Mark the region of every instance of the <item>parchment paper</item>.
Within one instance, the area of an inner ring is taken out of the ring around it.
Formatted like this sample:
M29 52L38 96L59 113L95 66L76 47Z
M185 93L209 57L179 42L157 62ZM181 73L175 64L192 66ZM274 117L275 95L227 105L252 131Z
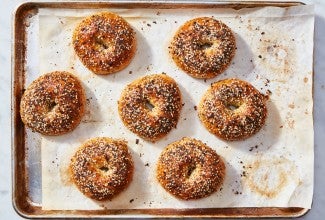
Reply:
M272 7L237 10L227 9L120 9L108 8L107 10L123 16L135 29L137 41L137 52L131 64L121 72L106 76L95 75L85 68L74 53L71 40L73 30L83 17L92 14L98 10L58 10L39 9L40 44L40 74L58 70L70 71L81 79L86 90L88 108L87 113L82 122L73 132L59 137L42 137L42 209L94 209L163 208L226 207L297 207L310 208L313 194L313 147L312 86L313 34L314 19L312 6L298 6L300 7L280 8ZM250 82L263 93L269 93L267 123L258 134L244 141L226 142L219 139L208 132L199 121L195 107L212 82L231 77L236 77ZM201 140L214 149L223 157L226 163L226 178L221 190L206 198L192 201L181 201L168 194L155 179L155 170L157 158L165 146L186 136ZM135 79L149 74L165 72L176 80L181 90L184 104L177 127L161 140L155 143L146 142L126 129L118 116L117 101L123 88ZM101 203L90 200L77 190L69 178L67 169L70 159L79 146L88 139L100 136L126 139L135 163L134 179L128 188L112 201ZM222 75L210 80L201 80L192 78L176 67L169 55L167 47L178 27L186 21L199 16L212 16L223 21L234 31L237 42L237 49L235 57L229 68Z

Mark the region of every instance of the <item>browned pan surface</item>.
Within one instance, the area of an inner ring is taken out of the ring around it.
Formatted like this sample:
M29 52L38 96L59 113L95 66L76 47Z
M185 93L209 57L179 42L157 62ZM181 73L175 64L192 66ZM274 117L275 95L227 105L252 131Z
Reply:
M22 4L17 8L13 17L13 42L12 49L13 53L12 60L12 148L13 192L13 205L18 214L30 218L87 217L202 217L225 218L262 217L297 217L306 213L309 209L299 208L279 208L275 207L263 208L210 208L188 209L131 209L109 210L76 210L70 211L58 210L52 211L42 210L41 205L36 203L30 199L28 180L29 174L26 165L28 150L25 138L25 128L20 118L19 111L19 105L23 90L25 81L26 59L28 59L26 50L27 38L28 19L38 13L39 8L60 8L64 9L71 8L75 9L98 8L107 8L111 7L118 8L150 8L154 9L163 8L233 8L238 9L245 8L269 6L286 7L304 4L300 2L273 2L261 1L259 2L223 2L177 3L170 3L134 2L130 3L126 2L114 2L109 3L99 2L31 2Z

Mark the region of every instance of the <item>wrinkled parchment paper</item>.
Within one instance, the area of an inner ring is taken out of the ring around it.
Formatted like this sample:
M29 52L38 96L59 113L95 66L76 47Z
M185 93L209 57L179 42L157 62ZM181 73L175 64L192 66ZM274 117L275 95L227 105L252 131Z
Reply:
M75 54L71 42L72 32L83 17L92 14L97 10L58 10L39 9L40 74L58 70L68 71L78 76L83 83L87 97L87 112L81 124L71 133L57 137L42 137L41 143L42 159L42 209L93 209L164 208L227 207L311 207L313 188L313 148L312 85L313 37L314 19L312 5L286 8L267 7L237 10L227 9L120 9L108 8L107 11L114 12L124 17L136 31L137 45L137 52L131 64L121 72L106 76L95 75L83 66ZM236 77L251 82L260 92L271 94L267 104L268 114L266 124L258 134L244 141L227 142L219 139L208 132L200 123L195 107L212 82L231 77ZM222 188L207 198L191 201L181 201L168 194L155 179L155 168L158 156L165 146L185 136L191 137L201 140L214 149L223 157L226 164L226 177ZM135 79L149 74L165 72L176 80L181 90L184 104L177 127L161 140L155 143L146 142L126 129L118 116L117 101L123 88ZM117 197L111 201L100 203L87 198L71 182L67 170L71 157L80 145L88 139L99 136L105 136L126 139L135 163L135 171L133 180L129 187ZM237 49L235 57L229 68L222 74L214 79L204 80L192 78L176 67L169 55L167 47L178 27L186 21L199 16L212 16L223 21L234 31L237 42Z

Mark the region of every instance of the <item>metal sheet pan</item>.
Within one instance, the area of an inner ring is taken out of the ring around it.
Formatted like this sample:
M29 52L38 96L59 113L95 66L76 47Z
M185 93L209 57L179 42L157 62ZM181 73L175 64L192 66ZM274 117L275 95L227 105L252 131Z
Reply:
M68 1L64 2L29 2L18 6L14 13L13 18L12 65L12 166L13 176L12 197L13 205L18 214L24 217L31 218L38 218L95 217L192 217L235 218L268 217L298 217L306 213L308 209L295 207L285 208L270 207L266 208L211 208L189 209L144 209L94 210L73 210L69 211L57 210L52 211L42 210L42 205L40 201L35 201L31 195L29 186L30 180L30 170L29 163L31 159L29 154L28 145L26 141L26 130L20 118L19 111L19 103L25 87L25 79L27 64L27 60L31 58L27 56L27 49L29 20L38 13L38 8L71 8L76 9L120 7L121 8L152 8L154 9L163 8L232 8L236 9L269 6L286 7L304 4L300 2L270 2L264 1L255 2L251 1L247 2L215 2L211 1L199 2L161 2L157 1L153 2L124 2L115 1L109 2L85 2Z

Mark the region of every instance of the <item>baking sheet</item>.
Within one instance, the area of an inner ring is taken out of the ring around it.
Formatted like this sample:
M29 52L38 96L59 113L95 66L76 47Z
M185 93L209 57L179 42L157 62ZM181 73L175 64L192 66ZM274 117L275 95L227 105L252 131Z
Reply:
M87 92L88 102L88 112L81 125L74 131L64 136L42 138L42 209L101 209L105 207L112 209L131 208L178 208L211 207L301 207L310 208L312 196L313 178L312 84L313 10L312 6L299 6L288 9L274 8L232 10L228 9L181 10L125 9L108 9L125 17L137 32L138 51L130 66L118 73L110 76L97 76L88 71L79 61L73 52L71 44L71 34L76 24L86 15L92 14L95 10L40 10L39 14L40 24L40 73L58 70L67 70L79 76L83 82ZM242 142L224 142L211 135L200 123L194 108L211 82L228 77L236 77L249 81L264 93L268 90L272 92L268 105L269 115L265 127L254 137ZM226 160L227 174L222 190L204 199L186 202L177 200L164 191L156 181L154 175L156 159L166 145L184 136L189 136L202 140L217 151ZM143 75L165 72L177 81L182 92L185 104L176 130L172 131L167 137L154 144L142 140L125 129L118 117L116 103L122 90L126 84ZM67 178L66 167L74 151L89 137L106 136L127 139L135 162L135 171L134 180L128 189L112 201L99 204L83 196ZM225 73L212 80L197 80L190 77L177 68L168 55L167 48L170 40L178 27L188 19L202 15L215 17L222 20L235 31L237 43L237 52L233 63ZM140 139L139 145L135 143L136 139Z

